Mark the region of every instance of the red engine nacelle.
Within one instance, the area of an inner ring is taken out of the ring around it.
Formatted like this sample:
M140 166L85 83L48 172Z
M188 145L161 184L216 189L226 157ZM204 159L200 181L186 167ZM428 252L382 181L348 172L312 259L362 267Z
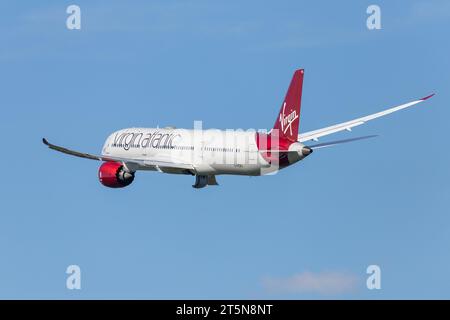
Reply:
M100 167L98 172L98 176L101 183L105 186L112 188L120 188L125 187L129 185L133 182L134 178L134 172L129 172L125 171L123 165L118 162L104 162Z

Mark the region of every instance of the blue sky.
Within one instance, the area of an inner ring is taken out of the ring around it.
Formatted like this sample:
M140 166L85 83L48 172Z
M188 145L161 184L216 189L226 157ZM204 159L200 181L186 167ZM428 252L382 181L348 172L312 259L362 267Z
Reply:
M189 298L284 299L335 298L450 298L450 185L448 135L450 67L448 33L450 26L450 4L446 1L285 1L263 4L259 1L80 1L0 2L0 45L0 131L3 142L0 229L0 298ZM105 189L97 180L98 163L57 154L42 146L41 137L86 152L99 153L107 134L128 126L173 126L191 128L194 120L201 120L207 128L271 128L295 68L305 68L300 131L311 130L371 113L436 92L437 96L423 104L324 140L380 133L380 138L319 150L302 162L271 177L218 177L219 187L194 190L192 177L140 172L130 187L118 190ZM82 30L66 30L66 6L79 4L82 14ZM81 266L82 290L66 290L66 267L72 264ZM365 286L367 265L380 265L382 290L368 290ZM368 31L366 8L374 3L381 7L382 30Z

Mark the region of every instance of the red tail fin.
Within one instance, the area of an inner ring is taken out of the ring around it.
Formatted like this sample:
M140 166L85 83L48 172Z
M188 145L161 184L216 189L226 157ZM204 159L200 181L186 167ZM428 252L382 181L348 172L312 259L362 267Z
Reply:
M279 115L274 125L273 129L277 129L279 133L279 137L287 139L291 141L297 141L298 137L299 127L299 121L301 104L302 88L304 72L303 68L295 71L285 98L280 110Z

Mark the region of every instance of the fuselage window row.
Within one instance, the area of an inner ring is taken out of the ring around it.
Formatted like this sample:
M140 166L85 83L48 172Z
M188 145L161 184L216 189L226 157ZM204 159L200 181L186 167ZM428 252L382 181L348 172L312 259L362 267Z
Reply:
M241 152L240 148L229 148L209 147L204 147L203 149L204 151L221 152ZM150 148L157 149L166 149L185 150L194 150L194 146L160 146L156 147L150 146ZM138 145L117 144L112 144L112 147L125 148L123 147L134 148L139 148L142 146Z

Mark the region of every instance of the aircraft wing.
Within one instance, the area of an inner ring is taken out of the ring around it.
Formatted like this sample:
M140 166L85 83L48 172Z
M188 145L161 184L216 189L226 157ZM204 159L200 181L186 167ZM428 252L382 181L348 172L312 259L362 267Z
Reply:
M48 146L50 149L74 156L93 160L104 161L115 161L124 163L126 167L132 169L132 171L138 168L143 169L154 169L158 171L166 171L167 169L178 170L194 170L194 167L190 164L169 161L169 159L165 160L137 159L108 156L93 155L93 154L79 152L49 143L44 137L42 140L44 144Z
M369 121L389 114L400 110L408 108L424 101L432 97L434 94L429 95L429 96L404 104L373 114L345 122L327 127L320 129L307 132L299 134L298 139L299 142L303 142L311 140L317 141L320 137L332 134L344 130L351 131L351 128L361 125Z

